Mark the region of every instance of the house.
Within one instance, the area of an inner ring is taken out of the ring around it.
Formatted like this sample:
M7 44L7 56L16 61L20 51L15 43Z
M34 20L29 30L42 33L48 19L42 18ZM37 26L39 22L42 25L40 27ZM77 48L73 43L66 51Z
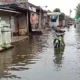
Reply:
M46 22L47 19L47 11L43 10L40 6L36 6L30 3L28 3L29 7L30 12L31 10L30 15L30 19L32 30L33 31L41 31L46 25L47 20ZM33 18L36 23L34 23L32 22Z
M12 33L14 36L17 35L21 34L21 32L20 33L21 29L24 30L24 33L22 33L23 35L25 33L26 35L27 31L27 20L26 15L27 17L27 11L29 10L19 7L18 5L14 4L9 4L5 5L0 5L0 18L1 16L2 20L5 20L7 24L8 23L11 25Z
M1 16L3 20L4 19L6 22L11 24L12 34L14 35L18 35L26 33L27 30L28 32L28 18L27 20L28 16L27 15L29 11L27 10L28 6L28 0L24 1L26 0L0 0L0 7L1 9L5 9L5 11L1 10L0 9L1 13L0 11L0 18Z
M51 13L47 13L48 16L50 16L49 26L52 26L50 27L55 26L56 26L60 24L59 19L59 15L62 13L58 12L55 12Z
M28 33L32 33L32 31L39 30L40 31L43 27L41 26L45 26L46 21L46 17L44 16L46 13L47 12L43 10L40 6L36 6L28 2L28 0L25 2L24 3L25 0L24 1L20 0L5 0L7 1L3 0L0 0L0 5L1 3L0 7L1 9L5 9L5 14L3 10L1 10L0 17L2 17L2 19L3 19L8 23L10 23L12 31L12 35L14 36L19 35L24 35Z
M31 27L32 31L36 31L39 30L40 26L39 27L40 23L40 7L38 6L36 6L30 3L28 3L30 12L29 19L30 19L30 23L29 23Z

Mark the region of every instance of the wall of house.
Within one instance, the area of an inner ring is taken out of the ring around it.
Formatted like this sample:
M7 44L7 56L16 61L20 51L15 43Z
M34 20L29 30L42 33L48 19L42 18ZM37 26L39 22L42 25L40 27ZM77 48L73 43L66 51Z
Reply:
M39 23L38 19L39 17L37 13L31 12L30 17L30 21L32 29L37 29L39 24L37 23Z
M14 19L14 23L15 33L18 33L19 30L18 29L19 25L17 15L15 18L13 15Z
M0 16L2 20L6 21L6 23L10 24L11 30L12 28L12 33L18 33L18 28L19 24L18 26L17 16L14 15L17 15L12 13L1 11L0 12Z
M44 13L43 11L42 16L42 27L45 28L46 27L47 19L47 13Z
M12 28L12 33L17 33L18 32L17 19L16 17L13 17L17 14L13 15L13 14L8 12L0 11L0 16L2 20L6 21L6 23L10 24L11 30Z
M0 15L1 19L7 21L5 22L9 24L10 22L9 17L9 13L7 12L0 11Z
M14 35L18 35L20 29L25 29L27 32L27 22L26 15L22 14L21 15L17 14L11 14L10 12L10 20L9 20L11 25L12 31L12 32Z
M19 28L27 28L27 22L26 15L21 15L18 17L19 23Z
M25 31L26 34L27 32L27 21L25 13L24 15L20 15L18 18L19 24L19 32L24 31Z

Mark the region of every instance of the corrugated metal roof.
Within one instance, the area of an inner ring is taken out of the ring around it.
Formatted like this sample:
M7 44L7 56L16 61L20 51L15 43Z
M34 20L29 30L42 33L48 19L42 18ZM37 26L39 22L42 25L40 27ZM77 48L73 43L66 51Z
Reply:
M0 5L0 10L12 12L18 13L23 12L27 12L28 10L24 8L22 8L15 4L9 4L7 5Z
M20 13L20 12L9 10L4 9L0 9L0 11L2 11L14 13Z

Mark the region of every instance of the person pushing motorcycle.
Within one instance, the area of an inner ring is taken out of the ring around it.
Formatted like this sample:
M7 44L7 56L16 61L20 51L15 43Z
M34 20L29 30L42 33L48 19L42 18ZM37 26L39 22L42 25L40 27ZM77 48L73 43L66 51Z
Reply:
M62 40L65 47L64 37L64 34L65 30L64 30L62 25L58 25L56 28L54 25L53 29L54 29L56 33L58 33L62 34ZM55 40L54 38L54 42L55 44Z

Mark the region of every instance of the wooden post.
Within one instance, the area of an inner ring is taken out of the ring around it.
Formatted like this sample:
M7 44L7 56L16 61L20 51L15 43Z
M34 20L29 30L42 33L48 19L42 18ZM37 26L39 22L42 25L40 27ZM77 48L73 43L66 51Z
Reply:
M39 29L41 29L41 9L40 7L39 19Z
M27 13L27 18L26 16L27 20L27 26L28 36L29 34L29 19L28 10Z

